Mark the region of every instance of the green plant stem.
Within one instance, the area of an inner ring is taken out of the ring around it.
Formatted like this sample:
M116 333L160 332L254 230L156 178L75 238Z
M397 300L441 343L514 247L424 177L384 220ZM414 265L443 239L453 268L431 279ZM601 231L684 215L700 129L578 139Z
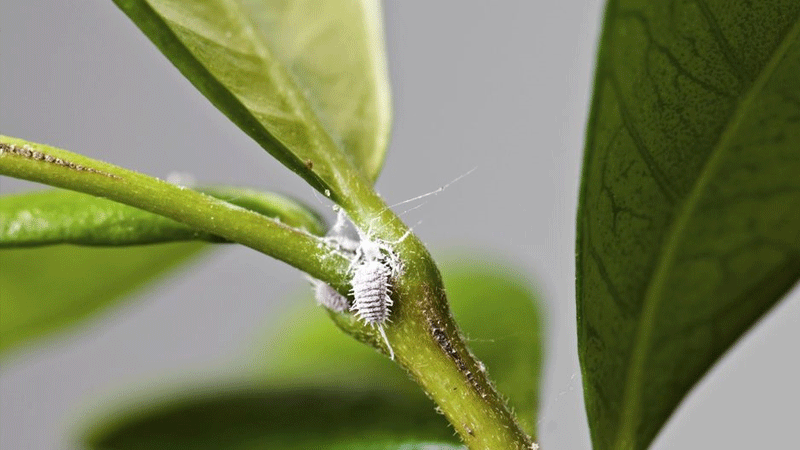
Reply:
M404 264L403 273L393 285L394 304L391 323L385 325L385 332L392 346L397 362L404 367L438 406L470 449L534 449L538 447L521 427L501 396L490 381L483 366L469 350L450 312L441 276L428 251L415 235L406 234L409 230L372 189L360 184L358 179L350 178L343 198L350 200L341 206L349 213L352 221L372 238L392 243ZM386 353L382 339L375 330L360 323L351 316L335 315L335 319L340 328Z
M347 270L349 261L326 245L323 240L301 230L293 228L262 215L190 189L174 185L161 180L63 150L0 135L0 174L42 183L106 198L179 221L196 229L242 244L283 261L341 290L348 290Z

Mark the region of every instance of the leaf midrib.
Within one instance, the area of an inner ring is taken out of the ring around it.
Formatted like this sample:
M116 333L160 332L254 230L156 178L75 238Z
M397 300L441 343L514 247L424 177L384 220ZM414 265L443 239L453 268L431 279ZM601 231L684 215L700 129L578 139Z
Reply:
M637 330L622 403L617 437L613 448L623 449L635 442L634 438L638 423L643 367L650 349L650 340L652 336L652 323L663 297L665 284L687 226L708 184L713 178L724 154L747 114L750 106L762 91L765 85L782 61L789 48L800 36L800 21L796 16L794 23L747 92L741 99L728 123L720 134L719 139L688 196L668 233L651 282L647 286L641 317Z

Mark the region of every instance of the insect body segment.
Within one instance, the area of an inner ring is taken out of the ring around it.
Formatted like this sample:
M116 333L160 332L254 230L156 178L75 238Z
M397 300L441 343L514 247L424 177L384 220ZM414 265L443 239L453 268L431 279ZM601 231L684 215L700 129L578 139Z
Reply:
M393 302L391 298L391 282L392 270L385 262L379 259L367 260L355 267L351 283L354 300L351 309L359 319L370 325L380 325L388 320Z
M374 241L365 235L361 235L358 248L352 261L350 269L352 276L351 280L353 299L353 303L350 309L354 312L356 316L366 324L377 328L386 344L391 359L394 359L394 352L386 336L383 326L389 319L393 302L391 298L393 280L402 272L402 265L398 256L388 244L379 240Z

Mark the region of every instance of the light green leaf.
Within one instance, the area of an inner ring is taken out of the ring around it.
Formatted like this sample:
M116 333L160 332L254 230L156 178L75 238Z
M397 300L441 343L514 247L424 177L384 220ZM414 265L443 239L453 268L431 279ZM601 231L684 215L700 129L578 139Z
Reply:
M391 97L383 37L382 14L380 0L241 0L242 5L269 43L270 47L295 79L326 129L366 177L374 182L380 172L388 143L391 125Z
M171 0L114 0L117 4L175 65L210 101L271 154L323 193L330 189L333 200L350 193L347 186L359 171L365 179L374 180L381 166L388 138L390 108L380 22L380 9L374 2L241 2L234 0L179 1Z
M493 262L491 257L471 255L459 258L446 258L440 267L453 314L478 358L484 362L491 379L495 381L499 391L507 397L519 420L529 433L535 434L543 349L543 330L536 297L526 280L505 264ZM424 397L417 385L393 363L370 348L345 335L333 325L321 308L313 306L313 300L307 300L277 331L263 355L263 365L257 372L268 386L357 386L371 388L390 386L392 390L408 397ZM434 408L429 402L427 408Z
M422 398L406 396L388 389L362 390L346 387L322 389L285 389L269 391L253 387L224 386L206 390L163 400L153 401L91 432L86 441L88 448L124 450L166 448L177 450L279 449L356 449L407 450L416 449L465 450L454 442L454 438L443 417L437 414Z
M113 201L72 191L58 190L49 190L0 197L0 248L33 246L68 243L74 244L107 246L134 245L176 241L199 240L222 242L222 238L197 231L174 220ZM220 188L204 189L210 194L272 218L279 218L282 222L294 227L305 229L317 235L323 235L325 228L324 221L309 209L292 200L278 195L237 188Z
M593 104L589 123L578 224L578 335L588 417L595 449L645 449L684 396L709 367L800 278L800 41L800 3L794 0L673 2L664 0L609 1L601 42Z
M48 190L0 197L0 336L0 352L27 339L42 335L78 321L110 305L127 293L194 256L205 246L198 244L153 245L112 249L95 249L73 246L61 246L37 249L13 248L60 244L79 244L99 246L130 246L155 243L194 240L221 242L219 237L197 231L176 221L109 200L72 191ZM232 187L201 188L210 195L317 234L324 234L325 226L321 218L301 204L279 195Z
M194 257L206 246L200 243L173 243L166 244L118 248L103 248L68 246L63 245L35 248L0 249L0 340L0 352L4 352L30 339L42 336L83 320L114 304L130 292Z

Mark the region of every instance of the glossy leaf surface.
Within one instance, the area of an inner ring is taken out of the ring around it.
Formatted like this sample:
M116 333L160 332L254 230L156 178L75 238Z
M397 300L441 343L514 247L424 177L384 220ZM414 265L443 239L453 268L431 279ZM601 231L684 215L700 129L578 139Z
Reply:
M390 106L379 8L375 2L260 1L213 0L209 1L139 0L114 0L117 4L199 90L237 125L280 161L322 192L329 188L336 197L348 177L357 176L351 167L373 181L382 164L388 137Z
M61 244L74 244L108 246L121 245L135 245L177 241L198 240L221 242L221 238L197 231L174 220L106 199L67 190L48 190L0 197L0 248ZM325 229L324 221L313 212L293 200L273 194L244 189L219 187L205 189L207 193L267 216L294 227L305 229L313 234L322 235Z
M119 248L84 247L63 245L31 248L0 249L0 346L0 352L4 352L30 339L40 337L86 319L119 301L127 294L196 256L207 246L200 243L173 243L165 244Z
M255 380L243 392L216 390L210 395L181 395L182 400L150 403L150 409L124 413L119 420L93 433L94 448L139 449L169 445L173 448L293 448L462 449L443 417L435 413L434 406L396 365L381 355L338 331L323 311L306 300L276 333L276 342L258 348L258 355L265 361L256 369ZM455 314L501 391L509 397L526 426L534 428L541 359L540 319L533 294L525 281L500 264L486 266L460 263L445 266L443 274ZM478 433L490 430L473 430Z
M589 123L578 224L578 335L588 417L595 449L645 449L686 393L722 354L800 278L800 73L800 3L793 1L726 2L618 1L609 1L601 42L592 110Z
M377 178L384 160L389 138L391 123L391 96L383 37L382 12L379 0L241 0L242 5L269 43L271 48L303 89L307 99L328 131L366 177L373 181Z

